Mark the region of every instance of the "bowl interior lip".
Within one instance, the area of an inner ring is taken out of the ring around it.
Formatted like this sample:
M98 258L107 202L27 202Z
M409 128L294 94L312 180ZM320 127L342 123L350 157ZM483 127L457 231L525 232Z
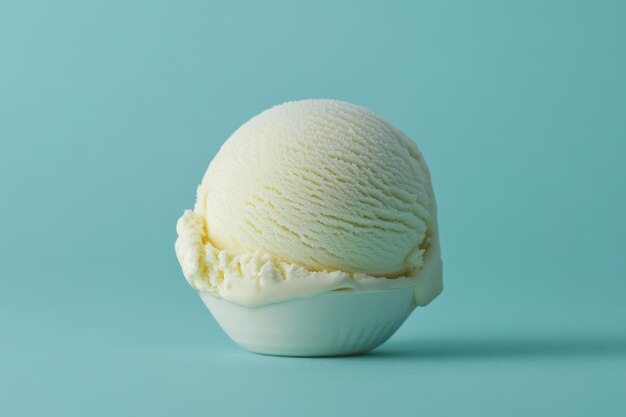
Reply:
M246 308L260 308L271 305L275 305L298 301L302 301L314 299L324 298L359 297L367 295L368 296L387 295L393 293L413 292L413 287L405 287L403 288L390 288L390 289L366 291L349 289L341 290L334 290L311 295L306 295L301 297L295 296L289 299L279 300L268 303L255 306L248 306L236 303L216 295L203 291L197 291L201 297L208 297L241 307ZM414 299L413 302L415 304Z

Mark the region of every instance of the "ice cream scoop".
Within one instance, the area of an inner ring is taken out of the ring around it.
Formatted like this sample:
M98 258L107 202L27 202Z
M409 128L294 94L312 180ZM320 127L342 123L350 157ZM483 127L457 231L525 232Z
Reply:
M182 216L177 225L176 251L186 278L200 292L210 308L225 301L260 317L260 308L273 304L292 302L329 293L352 297L356 294L411 291L413 306L427 304L442 290L442 283L436 208L429 171L414 142L378 115L360 106L333 100L304 100L282 104L262 112L239 128L224 144L209 166L198 190L195 208Z

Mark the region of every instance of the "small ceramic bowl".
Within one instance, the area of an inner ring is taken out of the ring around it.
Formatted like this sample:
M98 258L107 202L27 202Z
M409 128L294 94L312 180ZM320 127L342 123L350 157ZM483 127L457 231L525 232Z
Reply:
M400 326L415 308L413 287L375 292L333 291L305 298L300 298L258 307L245 307L213 296L208 293L200 293L201 298L217 321L230 338L243 347L253 352L269 355L290 356L335 356L359 354L375 348L386 341Z

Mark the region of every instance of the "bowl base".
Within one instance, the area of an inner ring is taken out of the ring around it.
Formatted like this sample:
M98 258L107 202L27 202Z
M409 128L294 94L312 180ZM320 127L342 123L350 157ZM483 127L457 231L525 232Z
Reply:
M253 352L266 355L307 357L359 355L375 348L386 341L400 326L416 306L412 287L385 291L372 292L335 291L306 298L296 299L258 307L245 307L211 295L207 293L200 293L201 298L228 336L241 346Z

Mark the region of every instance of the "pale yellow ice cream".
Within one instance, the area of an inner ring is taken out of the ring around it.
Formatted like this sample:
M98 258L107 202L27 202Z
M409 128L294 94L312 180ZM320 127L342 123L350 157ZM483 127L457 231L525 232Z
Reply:
M382 118L359 106L332 100L304 100L280 105L263 112L243 125L228 139L210 165L200 185L194 210L186 212L178 221L176 251L186 278L196 288L240 304L252 306L339 289L370 292L414 285L417 304L425 305L442 290L441 270L435 202L427 166L415 144Z

